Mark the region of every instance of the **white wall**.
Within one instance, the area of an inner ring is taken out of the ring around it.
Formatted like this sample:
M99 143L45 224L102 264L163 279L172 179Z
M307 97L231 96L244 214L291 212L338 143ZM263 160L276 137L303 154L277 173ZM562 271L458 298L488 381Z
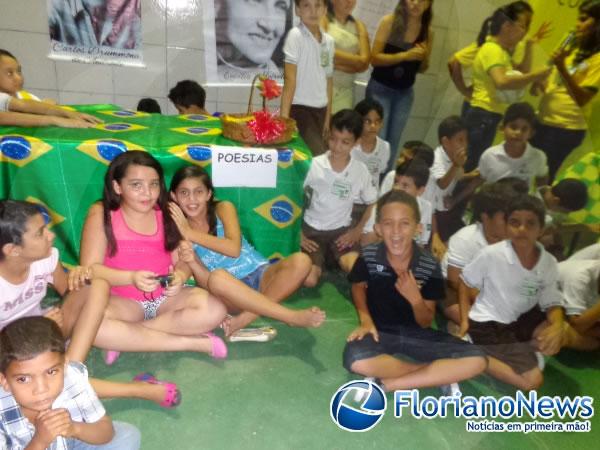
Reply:
M168 90L179 80L189 78L204 84L204 46L202 34L202 0L142 0L144 60L147 68L135 68L54 61L47 58L49 43L46 7L46 0L0 0L0 46L14 53L22 63L26 88L39 96L55 98L61 103L113 103L132 109L141 97L150 96L158 100L164 112L175 113L167 98ZM507 1L503 0L434 0L434 45L430 69L418 78L416 86L416 100L412 115L402 139L424 139L435 145L437 124L444 116L459 112L462 99L450 83L446 68L446 60L455 51L473 40L483 20L495 7ZM245 110L248 96L248 87L207 88L207 109L236 112ZM376 0L359 0L359 3Z

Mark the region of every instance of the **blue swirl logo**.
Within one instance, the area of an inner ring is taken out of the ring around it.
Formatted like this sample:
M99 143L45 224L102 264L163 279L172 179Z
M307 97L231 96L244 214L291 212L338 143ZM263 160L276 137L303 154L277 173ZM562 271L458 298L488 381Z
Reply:
M333 421L341 428L347 431L356 432L364 432L369 430L375 426L381 419L385 412L387 404L387 400L383 391L377 384L368 380L355 380L342 385L332 397L330 407L330 414Z

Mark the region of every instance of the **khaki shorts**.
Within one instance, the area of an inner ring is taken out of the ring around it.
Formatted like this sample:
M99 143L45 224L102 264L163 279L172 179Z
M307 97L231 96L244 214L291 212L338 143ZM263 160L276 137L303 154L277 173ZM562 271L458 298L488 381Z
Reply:
M332 258L337 262L344 255L354 251L358 252L360 248L357 242L352 246L339 250L334 242L342 235L352 228L348 226L332 230L318 230L311 227L303 221L302 230L305 237L314 241L318 244L319 248L315 251L310 253L303 250L311 259L313 264L322 268L326 260L329 261L328 257Z
M520 316L515 323L505 324L493 321L483 322L476 322L469 319L469 334L473 341L477 345L489 355L509 365L516 373L521 374L537 367L537 359L535 355L535 349L531 342L534 330L545 321L546 315L536 306L529 311Z

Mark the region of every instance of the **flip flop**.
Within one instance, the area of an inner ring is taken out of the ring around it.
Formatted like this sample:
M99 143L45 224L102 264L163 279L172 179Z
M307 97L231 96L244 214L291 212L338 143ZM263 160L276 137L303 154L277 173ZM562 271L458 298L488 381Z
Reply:
M160 406L166 408L172 408L176 407L181 403L182 397L181 393L178 388L176 384L168 381L162 381L155 378L153 374L149 373L142 373L137 375L132 379L135 381L145 382L150 384L161 385L165 385L165 395L163 401L159 403Z
M202 334L210 340L212 349L208 354L215 359L223 359L227 358L228 352L227 347L225 343L222 339L211 332L209 332Z
M110 366L116 362L120 355L120 351L106 350L104 353L104 360L106 364Z
M267 342L272 340L277 336L277 331L275 328L266 326L268 327L254 328L245 328L238 330L228 337L227 340L231 342Z

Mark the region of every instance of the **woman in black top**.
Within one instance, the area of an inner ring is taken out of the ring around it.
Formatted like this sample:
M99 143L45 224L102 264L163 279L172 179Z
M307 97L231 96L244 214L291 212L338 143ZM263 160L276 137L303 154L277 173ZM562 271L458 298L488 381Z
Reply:
M374 68L367 87L366 96L380 102L384 107L384 116L381 137L390 143L391 151L388 170L392 169L398 153L401 135L408 119L414 98L413 87L417 73L426 70L431 49L432 37L430 26L432 18L432 0L400 0L393 13L383 17L376 32L371 53L371 63Z

